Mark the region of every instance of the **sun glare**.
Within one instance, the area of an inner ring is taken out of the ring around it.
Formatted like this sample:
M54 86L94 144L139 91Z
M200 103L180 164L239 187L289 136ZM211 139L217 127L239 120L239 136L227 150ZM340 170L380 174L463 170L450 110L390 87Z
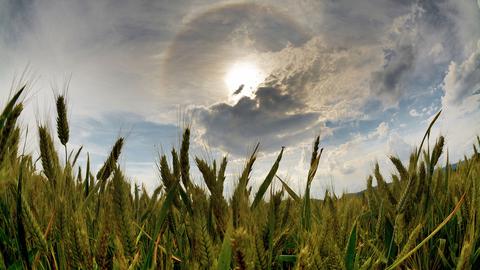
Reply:
M263 75L262 71L253 64L249 63L236 63L230 67L225 77L225 82L229 92L229 96L232 101L238 101L240 98L245 96L252 97L257 87L262 83L263 79Z

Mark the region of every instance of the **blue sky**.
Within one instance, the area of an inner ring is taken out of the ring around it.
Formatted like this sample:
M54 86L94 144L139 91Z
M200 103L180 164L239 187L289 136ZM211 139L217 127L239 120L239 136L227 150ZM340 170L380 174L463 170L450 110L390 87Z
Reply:
M441 0L411 1L379 0L295 1L291 0L237 1L74 1L0 0L0 79L2 96L7 97L12 85L28 66L25 77L32 83L27 102L28 107L22 123L33 130L37 122L54 122L53 92L62 90L63 83L70 78L68 94L72 137L71 147L85 146L97 166L104 160L117 136L126 136L127 140L121 163L133 181L144 184L149 189L159 184L154 163L160 153L167 153L178 144L181 127L192 126L192 154L211 159L227 154L230 160L229 185L233 184L246 156L256 142L261 142L261 156L254 172L254 183L258 184L282 146L287 146L280 173L296 189L302 189L306 180L308 157L314 136L320 133L325 151L313 189L317 196L323 194L326 187L333 186L337 192L361 190L365 185L365 180L377 160L387 176L393 169L386 161L387 155L398 155L404 160L419 141L430 119L442 108L443 113L432 135L445 134L450 159L456 160L471 152L471 145L480 130L480 7L477 0ZM233 95L232 82L246 85L239 95ZM36 155L36 140L30 140L29 149ZM247 67L251 72L242 71L238 66Z

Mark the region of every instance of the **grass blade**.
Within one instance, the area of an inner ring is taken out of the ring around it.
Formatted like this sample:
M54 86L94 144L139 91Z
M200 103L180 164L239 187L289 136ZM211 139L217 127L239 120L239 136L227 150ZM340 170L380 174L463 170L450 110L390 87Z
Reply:
M252 209L256 208L262 199L269 186L273 179L279 167L279 164L283 154L284 149L283 146L276 160L265 179L261 185L258 191L255 196L254 200L251 206L251 210Z
M357 233L357 225L355 222L354 225L351 231L348 242L344 259L345 266L346 270L354 270L355 268L356 249Z
M280 181L287 192L292 198L294 201L299 202L301 201L301 199L295 192L294 190L289 187L287 183L282 180L277 174L276 176L279 181Z
M223 270L230 269L232 254L232 247L231 242L230 233L228 230L223 240L223 241L219 257L218 258L218 270Z
M466 193L464 193L452 212L445 219L442 223L441 223L419 244L404 256L397 260L385 270L390 270L395 268L398 266L409 257L419 249L426 243L445 226L455 215L460 208L463 203L464 202Z

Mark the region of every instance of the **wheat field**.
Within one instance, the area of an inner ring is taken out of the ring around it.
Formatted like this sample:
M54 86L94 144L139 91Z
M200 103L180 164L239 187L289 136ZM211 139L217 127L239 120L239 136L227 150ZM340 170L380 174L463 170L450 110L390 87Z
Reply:
M65 97L61 95L56 96L56 132L38 125L38 140L39 160L23 152L22 132L16 122L23 109L24 86L5 103L0 120L0 269L347 269L480 269L480 155L477 150L480 140L474 141L473 152L454 165L438 163L444 152L444 137L430 142L430 132L440 113L432 121L418 147L411 155L407 165L395 157L389 158L397 171L390 176L382 176L378 164L366 182L367 188L364 192L339 196L327 191L323 200L311 199L310 188L321 162L322 150L319 136L314 140L305 191L299 195L276 175L283 153L282 148L258 189L252 190L250 178L258 152L258 144L246 159L243 171L237 179L227 179L236 183L231 198L224 198L225 173L228 163L227 157L212 163L196 157L190 165L190 129L184 129L180 147L161 157L157 164L162 184L151 192L129 182L117 163L125 140L119 137L100 170L92 171L86 150L69 148L69 127ZM202 175L206 190L191 181L191 166L197 166ZM273 181L281 183L283 189L276 191L270 188ZM87 156L86 165L78 162L80 156ZM56 139L65 149L55 149Z

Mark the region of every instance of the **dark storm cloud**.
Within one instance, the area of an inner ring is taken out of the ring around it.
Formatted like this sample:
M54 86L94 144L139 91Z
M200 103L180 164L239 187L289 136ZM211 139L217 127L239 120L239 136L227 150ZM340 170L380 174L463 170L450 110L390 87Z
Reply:
M290 95L282 92L278 89L269 87L262 87L258 89L254 98L244 97L235 105L231 105L224 103L217 104L207 108L200 108L196 109L196 120L205 130L201 138L211 146L220 148L234 154L244 154L246 149L251 145L257 142L261 143L263 149L269 151L278 150L282 145L289 146L294 142L297 143L309 138L313 138L314 134L319 131L319 114L314 112L307 112L304 104L300 103Z

